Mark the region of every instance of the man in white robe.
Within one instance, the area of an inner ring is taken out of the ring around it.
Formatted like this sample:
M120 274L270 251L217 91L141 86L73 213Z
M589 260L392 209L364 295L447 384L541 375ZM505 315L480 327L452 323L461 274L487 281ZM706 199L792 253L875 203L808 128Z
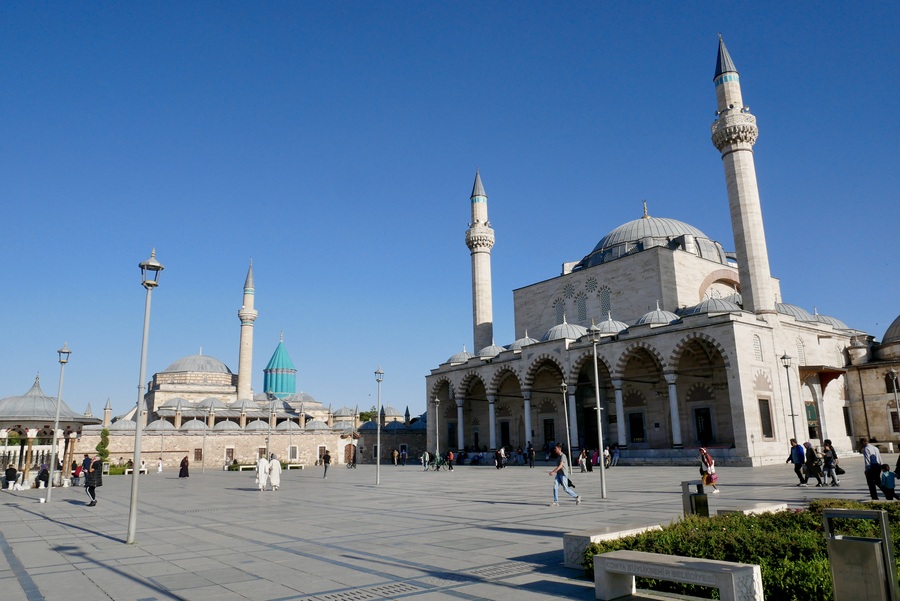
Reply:
M259 458L257 465L257 479L259 490L264 491L267 485L269 467L269 463L266 458L263 456Z
M273 491L277 491L280 485L280 480L282 469L281 464L276 455L272 453L269 463L268 469L269 481L272 487Z

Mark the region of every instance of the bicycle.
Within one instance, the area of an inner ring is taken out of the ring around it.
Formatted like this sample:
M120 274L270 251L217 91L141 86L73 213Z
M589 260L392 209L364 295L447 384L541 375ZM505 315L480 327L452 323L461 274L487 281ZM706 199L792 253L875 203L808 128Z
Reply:
M350 461L352 462L348 462L346 466L348 470L349 469L356 469L357 466L355 461Z
M438 457L434 461L432 465L435 472L436 471L445 470L445 471L449 469L446 460L442 458Z

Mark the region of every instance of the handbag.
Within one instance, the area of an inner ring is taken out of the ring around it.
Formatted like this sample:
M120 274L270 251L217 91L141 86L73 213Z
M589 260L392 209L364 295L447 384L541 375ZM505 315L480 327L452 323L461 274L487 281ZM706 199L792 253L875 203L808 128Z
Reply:
M834 469L836 474L839 475L843 475L847 472L843 468L838 465L835 465Z
M710 482L714 484L718 481L718 476L715 472L711 472L713 473L710 473Z
M574 482L573 484L572 480L567 477L567 483L568 487L573 488L575 487Z

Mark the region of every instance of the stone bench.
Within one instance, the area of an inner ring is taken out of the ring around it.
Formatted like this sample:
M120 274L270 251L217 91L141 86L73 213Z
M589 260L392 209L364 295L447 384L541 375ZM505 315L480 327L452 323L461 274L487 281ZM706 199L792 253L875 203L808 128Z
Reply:
M131 468L126 468L124 471L124 475L130 475L135 471ZM148 468L140 468L139 473L140 474L147 474L148 472Z
M254 472L257 468L257 466L255 465L239 465L237 469L239 471L254 470Z
M787 510L789 506L785 503L758 503L751 506L738 508L729 508L717 510L717 515L723 515L735 513L740 513L746 515L755 515L765 513L773 513Z
M594 556L595 586L596 600L608 601L636 593L635 576L702 586L718 589L721 601L764 601L760 566L756 565L624 550Z
M563 538L564 563L566 567L582 570L585 551L591 543L618 539L652 530L661 530L661 525L624 527L616 525L566 533Z
M301 464L287 464L286 468L287 470L294 469L303 469L304 466Z

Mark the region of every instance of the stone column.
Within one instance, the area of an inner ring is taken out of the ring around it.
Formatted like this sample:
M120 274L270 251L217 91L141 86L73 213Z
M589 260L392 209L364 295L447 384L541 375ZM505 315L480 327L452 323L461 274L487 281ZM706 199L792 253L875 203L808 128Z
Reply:
M464 398L455 398L457 410L457 450L461 450L465 447L464 442L465 438L464 433L464 421L463 408Z
M622 390L623 380L619 379L613 379L612 383L614 390L616 408L617 430L617 442L620 449L627 449L626 430L624 408L624 403Z
M533 442L532 438L533 438L531 402L531 390L527 391L522 391L523 397L523 406L526 435L526 442Z
M672 447L675 449L683 449L680 425L680 416L678 408L678 403L676 385L677 375L674 373L665 373L664 376L668 385L669 406L670 410L672 437Z
M568 393L568 407L569 419L570 437L572 442L573 450L581 448L578 429L577 419L576 396L573 391L572 393ZM576 387L571 387L570 390L574 389Z
M489 446L492 451L497 449L496 438L496 410L495 403L496 397L493 395L488 395L487 397L489 405Z

